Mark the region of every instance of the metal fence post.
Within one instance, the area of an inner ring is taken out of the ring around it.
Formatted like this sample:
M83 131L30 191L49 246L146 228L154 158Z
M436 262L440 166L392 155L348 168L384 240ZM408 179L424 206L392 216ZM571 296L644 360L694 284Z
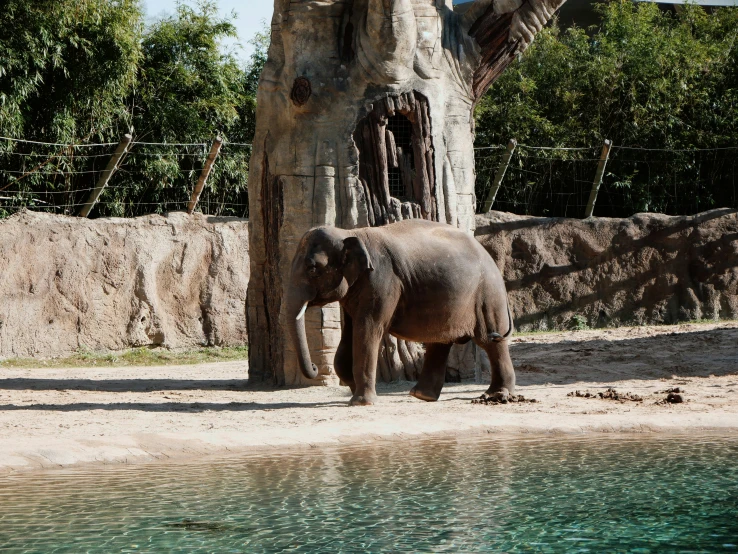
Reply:
M596 174L587 206L585 214L585 218L592 217L599 189L601 185L608 160L612 142L608 139L606 139L603 146Z
M482 213L486 213L490 211L503 180L513 154L517 145L516 139L510 139L507 145L506 150L502 157L500 164L495 175L493 183L483 207Z
M190 199L187 210L188 214L192 214L199 200L213 166L215 160L219 152L222 145L222 138L217 136L213 143L201 174Z
M108 163L105 170L102 173L95 187L89 196L88 200L81 210L79 216L87 218L90 212L99 199L99 197L117 168L121 158L127 150L132 140L132 134L125 134L122 138L114 153Z

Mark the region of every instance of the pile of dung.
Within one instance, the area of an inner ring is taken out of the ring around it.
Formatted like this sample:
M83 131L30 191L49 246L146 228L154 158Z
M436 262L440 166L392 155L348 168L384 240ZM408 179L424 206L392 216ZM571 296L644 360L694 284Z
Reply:
M617 391L610 386L606 391L593 393L594 392L584 391L577 390L566 395L572 397L591 398L613 400L623 402L630 401L639 402L644 401L642 397L636 394L628 392L623 393Z
M658 404L676 404L685 402L683 395L686 391L683 389L678 387L674 387L660 392L659 394L667 394L666 398L656 402Z
M474 404L495 405L501 404L516 403L534 403L539 402L535 399L527 399L522 395L511 395L507 397L500 395L487 396L483 395L477 399L473 399L470 403Z

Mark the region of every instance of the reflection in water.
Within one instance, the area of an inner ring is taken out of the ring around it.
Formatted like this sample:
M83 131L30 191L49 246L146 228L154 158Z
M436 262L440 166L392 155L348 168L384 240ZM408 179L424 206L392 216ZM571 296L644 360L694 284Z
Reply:
M318 450L288 455L251 457L200 464L183 464L66 472L0 478L0 551L5 552L223 552L227 551L272 552L291 550L306 552L405 551L462 552L681 551L738 551L738 436L612 438L481 439L460 441L434 440Z

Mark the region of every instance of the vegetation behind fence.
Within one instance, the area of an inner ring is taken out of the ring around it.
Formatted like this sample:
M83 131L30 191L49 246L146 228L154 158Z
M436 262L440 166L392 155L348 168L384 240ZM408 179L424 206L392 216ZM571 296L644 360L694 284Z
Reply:
M175 13L146 25L140 0L61 0L47 1L7 0L0 11L0 136L26 140L0 140L0 218L22 207L76 215L88 198L124 134L131 133L134 139L101 197L91 216L133 216L185 208L216 136L226 139L199 205L211 213L246 216L246 187L251 139L254 131L256 86L269 36L255 36L256 52L245 64L221 46L223 39L237 35L230 17L219 17L217 3L207 0L178 4Z
M199 211L211 215L248 217L248 169L251 147L248 143L223 143L208 175L204 171L212 143L149 143L133 141L125 151L91 212L91 216L133 217L147 214L186 210L198 181L208 178L197 205ZM640 149L613 145L609 150L594 208L594 216L626 217L638 212L656 212L674 215L695 213L717 207L738 207L738 147L701 150L664 150ZM478 214L487 208L527 215L584 218L599 166L602 162L601 147L583 148L551 148L515 144L506 158L504 146L476 148L475 152L477 176L476 189ZM0 138L0 219L24 208L67 215L79 215L109 164L119 143L76 145L38 143ZM491 205L490 191L497 177L500 187Z
M6 217L22 208L67 215L78 215L98 183L119 143L80 145L46 144L0 139L0 218ZM202 174L211 144L207 142L180 144L147 143L134 141L123 156L91 213L93 217L132 217L154 213L186 210L194 188ZM221 147L198 204L198 209L212 215L248 217L247 181L251 145L246 143L226 143Z
M135 136L90 216L131 216L185 209L217 135L225 140L198 206L208 214L247 216L247 174L254 126L256 86L269 41L268 30L252 39L257 51L245 65L220 47L220 41L236 32L229 18L220 18L214 1L197 0L193 7L180 3L175 14L145 26L139 0L62 0L35 2L8 0L0 12L0 135L27 140L0 140L0 218L23 208L77 215L103 172L124 133ZM643 211L683 214L721 206L736 206L738 143L738 7L708 11L690 4L673 14L653 4L614 0L601 5L601 23L593 29L546 27L518 62L510 66L476 106L477 209L482 210L510 137L518 140L494 202L494 208L523 214L578 217L584 216L605 138L613 142L594 211L595 216L626 216Z
M625 216L644 211L678 214L693 213L716 206L736 206L736 160L738 156L738 8L705 9L696 5L683 5L678 12L667 11L652 3L615 0L598 5L602 21L597 27L560 29L556 23L541 31L520 61L508 68L476 107L477 146L503 145L514 136L524 146L517 148L495 203L498 209L531 214L581 217L586 208L603 143L608 138L613 144L594 215ZM477 194L480 205L492 178L502 150L489 148L478 162Z
M614 144L610 150L593 214L604 217L627 217L639 212L654 212L675 215L691 214L717 207L738 207L738 147L695 150L664 150L624 147ZM602 146L587 148L553 148L518 145L513 154L493 206L496 210L528 215L564 217L584 217L600 160ZM477 149L477 211L481 212L501 163L504 147Z

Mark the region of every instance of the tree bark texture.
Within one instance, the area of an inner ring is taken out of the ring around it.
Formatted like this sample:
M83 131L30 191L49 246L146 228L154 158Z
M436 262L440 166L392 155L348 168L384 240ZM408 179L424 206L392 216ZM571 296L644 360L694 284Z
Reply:
M256 132L250 170L250 238L251 268L247 312L250 347L250 378L284 384L304 384L292 347L286 339L282 301L292 258L302 235L313 226L326 225L347 228L381 225L407 218L422 218L445 222L469 232L474 232L474 135L473 108L481 96L519 52L523 51L563 0L478 0L463 14L454 12L450 0L275 0L271 45L258 90ZM337 304L307 310L306 324L312 359L319 369L318 383L337 384L332 362L341 334L341 313ZM379 379L416 378L422 364L422 347L386 336L380 348L378 375ZM451 359L473 364L474 356L461 351Z

